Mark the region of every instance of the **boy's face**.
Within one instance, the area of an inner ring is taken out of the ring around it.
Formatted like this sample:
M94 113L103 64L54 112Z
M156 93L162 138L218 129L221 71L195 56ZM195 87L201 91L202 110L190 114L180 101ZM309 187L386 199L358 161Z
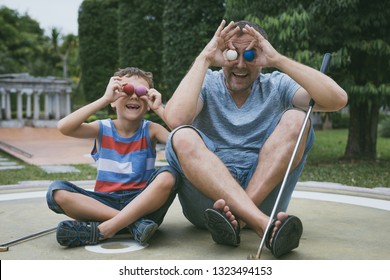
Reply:
M134 93L125 97L121 97L111 104L112 107L116 109L117 117L120 118L124 118L130 120L135 120L142 119L148 108L146 101L140 98ZM139 85L142 85L149 89L149 86L146 80L136 76L129 77L123 76L125 77L121 77L121 84L123 85L127 83L133 84L134 88Z

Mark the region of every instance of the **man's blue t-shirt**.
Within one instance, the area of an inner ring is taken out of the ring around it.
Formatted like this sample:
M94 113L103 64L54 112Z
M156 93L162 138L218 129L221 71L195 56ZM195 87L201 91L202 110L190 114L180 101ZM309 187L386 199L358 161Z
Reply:
M287 75L277 71L269 74L260 74L254 83L250 94L244 104L238 109L226 86L222 70L218 71L214 71L208 70L203 85L200 97L204 104L203 108L194 121L193 125L213 140L217 150L216 153L227 166L234 166L238 168L250 168L257 159L259 151L269 134L269 129L273 127L287 109L292 107L292 100L295 93L300 86Z

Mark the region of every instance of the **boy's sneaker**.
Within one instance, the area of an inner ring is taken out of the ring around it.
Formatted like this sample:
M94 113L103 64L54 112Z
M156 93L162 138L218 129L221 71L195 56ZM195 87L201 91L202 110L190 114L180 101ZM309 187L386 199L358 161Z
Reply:
M59 223L57 227L56 235L57 241L60 245L69 247L73 247L87 245L93 245L98 243L100 237L103 237L98 228L99 222L87 222L70 220L66 220Z
M143 246L148 242L158 228L158 224L151 220L141 218L131 225L130 228L131 233L135 241L136 240L137 241Z

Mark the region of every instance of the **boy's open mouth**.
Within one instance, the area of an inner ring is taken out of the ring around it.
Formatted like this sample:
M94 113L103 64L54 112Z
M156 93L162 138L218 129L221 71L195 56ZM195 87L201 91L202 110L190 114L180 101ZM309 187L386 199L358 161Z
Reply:
M127 103L126 108L132 110L136 110L140 109L141 106L136 104L128 104Z

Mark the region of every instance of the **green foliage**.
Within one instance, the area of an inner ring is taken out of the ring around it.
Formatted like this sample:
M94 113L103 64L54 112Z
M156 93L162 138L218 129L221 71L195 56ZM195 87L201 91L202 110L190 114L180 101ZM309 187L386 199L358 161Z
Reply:
M119 20L118 25L118 35L119 51L120 55L119 60L119 67L124 68L130 66L137 67L153 73L153 77L155 88L162 90L162 46L162 15L164 8L164 1L156 1L135 0L131 1L120 1L118 9ZM163 91L160 92L164 95Z
M118 59L119 57L118 50L117 15L118 1L114 0L105 1L101 0L84 0L79 11L79 43L80 65L82 74L81 79L82 88L87 102L94 101L103 94L109 79L118 67Z
M55 27L51 31L50 37L44 35L44 31L40 28L39 23L29 17L28 14L20 15L14 10L3 7L0 10L0 73L28 73L33 76L38 76L42 77L47 76L67 77L71 76L76 82L79 75L78 52L78 41L77 36L70 34L63 36Z
M42 30L37 22L26 15L21 16L15 11L6 7L0 7L0 73L33 72L34 70L34 60L42 59L44 55L44 48L47 41Z
M380 130L379 128L380 134L380 136L386 138L390 138L390 117L388 116L381 121L380 126Z
M200 52L212 37L221 21L225 11L223 6L225 1L221 0L211 1L204 0L192 1L186 0L182 1L170 0L166 0L163 18L163 28L164 32L163 41L163 69L164 81L167 87L167 94L172 95L174 91L192 63L194 59Z
M340 112L330 112L332 113L328 113L330 121L332 122L332 128L337 129L346 129L348 128L349 120L349 114Z

